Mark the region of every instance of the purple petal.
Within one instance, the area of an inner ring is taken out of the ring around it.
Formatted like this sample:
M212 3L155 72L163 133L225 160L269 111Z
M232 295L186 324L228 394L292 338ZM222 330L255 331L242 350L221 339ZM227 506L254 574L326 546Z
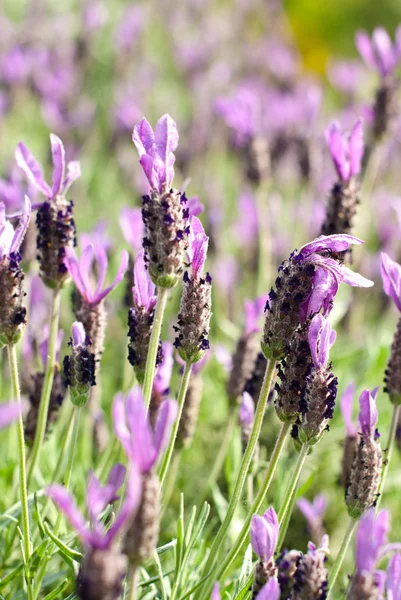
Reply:
M10 403L6 403L0 404L0 430L6 427L18 419L20 410L19 404L15 402Z
M134 386L127 395L126 402L126 411L128 426L131 433L131 451L135 462L141 473L145 473L149 471L158 459L158 453L153 440L153 436L150 425L148 421L146 407L145 407L141 390L139 386Z
M136 307L143 307L149 311L153 309L157 301L157 297L155 294L156 287L153 283L145 266L144 255L143 249L138 255L135 261L134 268L134 280L133 295Z
M281 593L280 586L277 580L271 577L266 584L262 588L256 596L256 600L279 600Z
M39 354L40 354L43 366L46 367L49 356L49 328L46 324L42 332L44 336L42 341L39 346ZM64 336L64 330L59 330L57 334L56 343L56 360L58 360L60 351Z
M66 251L65 263L70 274L73 280L75 285L79 291L81 295L86 301L90 302L91 296L91 289L88 290L86 286L81 275L80 264L76 255L72 248L67 248Z
M328 504L328 500L327 496L323 494L319 494L314 498L313 502L313 506L316 516L322 519L324 514L326 511Z
M55 502L58 507L65 515L76 532L84 543L88 545L90 544L90 534L85 526L85 521L81 513L75 504L75 502L71 494L61 485L50 485L47 490L47 495Z
M314 364L317 369L326 367L328 360L330 347L332 346L335 340L334 332L330 324L326 318L319 313L314 316L310 324L308 332L308 339L312 357Z
M177 418L178 412L178 403L174 400L165 400L161 405L159 410L154 433L154 443L157 455L157 459L168 445L172 428Z
M401 311L401 266L390 258L388 255L382 252L381 255L381 272L384 290L387 295L392 298L397 308Z
M79 161L72 161L67 164L67 175L64 180L62 184L62 192L65 194L74 181L78 179L81 175L81 169Z
M213 587L211 598L211 600L221 600L220 590L220 586L218 582L216 582Z
M188 198L187 205L187 207L189 211L189 216L191 217L196 216L204 211L204 206L200 201L198 196L193 196L195 197Z
M386 30L382 27L378 27L373 31L372 40L372 45L380 71L383 76L388 75L392 71L395 66L391 40Z
M153 130L151 126L147 120L144 117L140 122L135 125L133 132L132 139L134 143L139 154L140 158L145 154L153 157L155 146L155 139Z
M307 521L310 528L316 527L316 524L320 525L322 521L323 516L327 507L327 498L323 495L317 495L311 504L306 498L302 498L297 501L297 505Z
M65 152L63 144L60 138L54 134L50 134L52 156L53 168L52 193L52 197L54 197L62 191L62 185L64 180L65 162Z
M357 31L355 38L355 42L357 49L367 66L375 70L379 68L376 57L374 53L370 38L368 34L364 31Z
M355 385L352 381L345 389L340 401L340 408L343 418L346 430L348 436L356 436L357 431L352 418L352 412L353 399L355 391Z
M254 419L255 407L254 402L252 398L249 393L243 392L242 396L242 400L239 411L239 418L240 424L248 426L252 426Z
M137 511L142 495L142 483L140 474L135 464L131 464L129 469L125 494L125 499L113 524L107 532L106 535L106 547L109 547L118 533L127 523Z
M245 300L244 306L245 312L245 320L244 333L248 334L260 331L259 320L263 313L264 308L268 299L268 295L258 296L255 300Z
M26 195L24 198L24 209L22 217L19 222L18 226L15 231L10 247L10 252L17 252L19 249L25 234L28 227L31 215L31 203L29 198Z
M386 585L387 593L387 600L401 600L401 555L398 553L392 556L388 564L387 571L387 581Z
M112 411L114 431L116 436L120 441L127 456L132 459L133 457L131 438L131 434L127 426L126 412L124 396L120 393L115 395L113 402Z
M156 152L160 156L164 170L164 180L161 182L166 184L169 188L174 177L174 166L175 158L174 153L177 148L179 137L176 124L172 118L167 114L164 114L159 120L156 126L155 133Z
M142 219L141 208L136 208L126 207L121 210L119 220L120 226L126 241L133 249L138 254L142 247L142 240L144 231L144 227Z
M198 218L192 216L190 230L188 255L189 259L192 263L192 273L195 279L202 273L203 267L206 260L209 240L205 233L202 225Z
M378 418L378 413L376 405L376 398L379 388L379 386L370 392L369 390L364 390L361 394L359 400L360 407L359 420L362 432L363 435L372 436L374 433Z
M319 312L323 309L323 315L327 317L332 307L332 302L339 288L339 283L338 278L333 275L330 271L322 267L317 267L313 280L313 287L311 292L304 302L300 305L300 312L301 322L304 323L311 316Z
M347 181L350 176L350 165L346 155L346 143L341 133L339 122L334 122L326 131L326 140L328 144L330 153L339 177L343 180Z
M173 345L169 342L163 342L162 347L163 355L163 359L157 368L154 379L153 384L153 390L160 394L166 393L169 387L171 378L174 361L173 354Z
M353 236L346 234L335 234L327 236L322 235L311 242L305 245L300 249L299 254L301 254L304 259L313 253L321 252L327 250L337 253L345 251L353 244L359 245L364 243L363 241Z
M372 287L375 283L372 281L367 279L358 273L352 271L347 267L341 264L341 269L343 277L342 281L347 284L354 287L361 287L365 288Z
M96 522L108 504L109 504L116 499L116 493L121 486L125 478L126 470L124 466L120 464L117 464L111 469L108 480L104 486L102 486L92 470L89 474L87 489L87 496L86 500L88 509L92 523Z
M94 244L95 254L97 264L98 268L96 288L94 294L95 298L100 293L104 283L106 277L108 265L108 260L107 253L103 245L99 244Z
M23 142L20 142L17 147L15 153L15 158L18 165L24 172L30 182L46 196L51 199L52 195L52 191L44 179L41 167L28 148Z
M74 347L79 346L83 346L85 345L86 335L84 327L82 323L77 321L73 323L72 328L72 337Z
M354 126L351 131L349 142L350 168L350 176L354 176L360 173L362 158L364 153L364 149L363 128L362 121L363 120L359 119Z
M279 528L277 516L273 508L269 508L261 518L259 515L253 515L251 522L250 532L251 536L251 543L254 551L263 562L268 562L273 555L277 544L279 532Z
M374 569L378 560L381 547L385 545L387 541L387 536L390 526L390 513L386 510L381 510L376 516L374 508L371 508L361 517L356 534L356 558L357 570L360 574L364 571L372 572Z
M104 289L102 292L98 294L94 300L97 304L98 303L107 296L110 292L114 290L117 285L121 282L128 267L129 256L126 250L123 250L122 252L120 265L114 280L111 285Z

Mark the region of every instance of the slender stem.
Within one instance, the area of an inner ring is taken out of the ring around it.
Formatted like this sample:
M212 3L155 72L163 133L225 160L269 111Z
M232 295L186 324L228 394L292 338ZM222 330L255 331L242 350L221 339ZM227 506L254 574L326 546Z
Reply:
M130 587L130 600L136 600L137 596L137 592L138 578L139 572L137 567L132 565L131 569L130 580L131 580Z
M218 532L211 547L210 553L203 572L206 574L210 573L208 582L216 569L216 561L219 549L234 516L236 508L241 497L242 492L251 463L262 425L268 396L274 377L276 364L274 360L270 360L267 366L264 379L255 413L255 418L250 438L242 459L237 479L235 485L232 497L228 506L227 512ZM203 590L201 588L195 598L200 598Z
M54 289L49 335L49 341L47 362L45 375L39 408L38 418L34 441L30 458L30 462L28 474L28 486L30 487L32 479L40 454L45 436L50 398L53 384L56 349L60 309L60 288Z
M357 524L357 519L350 518L350 520L338 554L335 561L329 576L329 590L327 599L333 598L333 592L335 583L343 562L346 553L350 542Z
M160 483L162 487L165 480L173 453L182 413L184 405L189 382L192 370L192 363L186 362L185 365L181 381L178 397L178 414L174 424L168 448L164 456L159 476L160 476Z
M257 513L261 508L275 473L276 468L287 438L291 425L290 423L283 423L280 433L278 437L264 478L257 495L248 513L241 530L229 553L219 568L213 580L218 580L224 576L239 553L246 542L249 534L249 528L251 520L253 514Z
M277 547L277 551L279 551L284 540L293 508L298 483L304 463L308 454L309 446L304 444L301 449L295 466L288 483L283 502L279 512L278 517L280 528L280 532Z
M155 368L156 360L164 313L168 296L169 289L159 287L158 290L157 301L150 339L147 357L143 387L143 395L145 404L148 409L151 397Z
M387 444L386 448L384 452L384 458L380 482L378 493L378 497L376 505L376 511L378 511L382 496L386 477L388 472L390 462L394 445L400 411L400 405L393 404L393 408L392 417L389 431Z
M8 349L8 355L10 366L13 394L19 405L20 409L18 424L18 438L19 460L21 514L23 527L25 563L26 565L31 555L31 544L30 535L29 514L27 492L26 465L24 431L22 416L20 391L16 349L15 345L11 345L7 347Z

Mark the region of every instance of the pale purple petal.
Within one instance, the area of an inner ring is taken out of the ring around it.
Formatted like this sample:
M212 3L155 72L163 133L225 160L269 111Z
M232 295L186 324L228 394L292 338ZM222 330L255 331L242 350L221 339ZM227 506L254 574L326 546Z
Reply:
M64 180L62 186L62 192L65 193L69 188L75 180L76 181L81 175L81 167L79 161L72 161L67 164L67 175Z
M131 452L135 462L141 473L145 473L149 471L157 460L158 454L154 444L152 431L148 420L147 413L141 390L139 386L134 386L127 395L126 402L126 411L128 426L131 433Z
M43 366L46 367L49 356L49 326L46 324L43 329L43 339L39 346L39 354L40 354ZM60 351L64 336L64 330L59 330L57 334L56 341L55 352L56 350L56 359L58 362Z
M174 400L165 400L161 405L159 410L154 433L154 444L158 458L168 445L172 428L177 418L178 412L178 403Z
M386 510L382 510L376 515L374 508L371 508L361 517L356 534L356 560L357 570L360 574L365 571L372 572L375 568L380 554L380 550L387 542L387 537L390 527L390 513Z
M144 227L142 219L141 208L136 208L126 207L121 210L119 220L120 226L126 241L133 249L138 254L142 247L142 240L144 232Z
M331 325L325 317L319 313L314 316L310 324L308 332L308 340L314 365L318 369L322 367L325 368L327 365L329 354L329 350L335 339Z
M363 127L361 118L359 119L354 126L351 131L349 142L350 168L350 176L354 176L360 173L362 158L363 158L364 150Z
M117 499L116 493L122 485L125 478L126 470L124 466L120 464L117 464L111 469L108 480L104 486L102 486L97 478L91 470L88 479L86 500L88 509L92 523L96 523L106 506Z
M127 524L128 520L132 518L138 508L142 495L142 485L141 476L135 464L131 464L128 474L125 495L125 499L113 524L107 532L105 537L106 547L109 547L120 530Z
M63 144L60 138L54 134L50 134L52 156L53 168L52 193L52 197L54 197L62 191L62 185L64 180L65 162L65 152Z
M12 423L17 420L19 415L20 409L19 404L15 402L10 403L6 403L0 404L0 430L8 426Z
M262 588L256 596L256 600L279 600L281 595L280 586L275 578L270 578L266 584Z
M170 383L174 361L173 354L173 345L169 342L163 342L162 346L163 358L161 363L157 367L153 383L153 389L156 393L161 394L165 394L168 390Z
M339 285L338 278L325 268L317 266L313 280L313 286L310 294L300 306L300 318L303 324L311 316L319 312L323 309L323 315L328 315L331 310L333 300L338 291Z
M348 180L350 176L350 166L349 161L346 155L346 143L341 133L339 122L334 122L326 131L326 139L334 165L341 180Z
M211 600L221 600L220 590L220 586L218 582L216 582L213 587L211 598Z
M103 245L99 244L94 244L95 254L97 264L98 268L96 288L94 294L95 297L100 293L105 281L108 265L108 260L107 253Z
M198 234L195 239L192 243L192 265L191 263L192 274L194 278L198 278L202 273L207 254L209 239L207 235Z
M242 396L242 400L239 411L239 418L240 424L248 426L252 426L254 419L255 407L254 402L252 398L249 393L243 392Z
M364 31L357 31L355 38L355 43L358 50L362 58L368 67L374 69L378 69L378 65L376 57L374 53L371 41L368 34Z
M268 562L273 555L277 544L279 532L279 528L277 516L273 508L269 508L261 518L259 515L253 515L250 528L251 542L254 551L263 562Z
M386 584L387 594L387 600L401 600L401 555L398 553L392 556L388 564L387 571L387 580Z
M116 437L120 440L125 452L129 458L133 459L133 456L131 440L131 434L127 426L126 412L124 396L120 393L115 395L113 402L112 411L114 430Z
M166 184L169 188L174 177L174 166L175 158L174 153L177 148L179 137L176 124L172 118L167 114L164 114L159 120L156 126L155 133L156 152L160 156L164 169L164 180L161 182Z
M79 291L81 295L86 301L90 302L91 294L91 290L86 288L86 286L82 278L80 270L80 264L76 255L72 248L66 248L66 252L65 263L70 274L73 280L75 285Z
M372 44L380 71L383 76L389 74L395 66L394 61L392 43L387 31L383 27L378 27L373 31L372 38Z
M155 293L156 288L150 277L145 265L144 256L144 251L142 250L138 255L135 261L134 268L134 281L133 294L135 305L138 307L144 307L149 311L153 309L157 301L157 297Z
M81 513L77 507L71 494L61 485L50 485L48 488L46 493L56 504L60 510L64 513L73 528L85 544L90 545L90 534L85 525L85 521Z
M122 252L120 265L114 280L111 285L106 288L94 298L94 302L98 303L107 296L110 292L114 290L117 285L121 282L128 267L129 257L127 251L123 250Z
M23 142L20 142L17 147L15 153L15 158L18 165L25 173L29 181L46 196L50 199L52 196L52 191L48 184L44 181L43 173L41 167L28 148Z
M189 216L191 217L196 216L204 211L204 206L200 201L198 196L193 196L193 197L187 199L187 207L189 212Z
M132 139L134 143L139 154L140 158L145 154L153 156L155 149L155 139L153 130L151 126L147 120L144 117L140 122L135 125L133 132Z
M301 254L303 259L304 259L313 253L321 252L327 250L337 253L345 251L353 244L359 245L364 243L363 241L353 236L346 234L335 234L327 236L323 235L305 245L300 249L299 254Z
M259 320L263 313L266 303L268 299L268 295L263 295L258 297L254 300L245 300L244 306L245 312L245 320L244 333L249 334L254 332L258 332L260 328Z
M347 267L341 265L342 276L342 281L347 284L354 287L359 287L368 288L374 285L373 281L367 279L358 273L354 272Z
M16 229L10 246L10 252L18 252L29 224L30 219L31 215L31 203L29 198L26 195L24 198L24 210L22 216Z
M360 407L359 420L362 432L363 435L372 436L374 433L378 418L378 413L376 405L376 398L379 388L379 386L371 391L365 389L361 394L359 400Z
M74 347L79 346L83 346L85 345L86 335L84 327L82 323L77 321L73 323L72 328L72 339Z
M314 498L312 503L306 499L302 498L297 501L297 506L301 511L307 521L310 528L314 527L321 524L323 516L326 510L328 502L327 497L323 495L319 495Z
M79 264L80 274L85 286L86 292L86 297L88 298L88 302L94 302L94 295L92 287L93 279L92 267L94 259L94 248L92 244L84 248L82 252L80 257Z
M355 391L355 385L352 381L345 389L340 401L340 408L348 436L356 436L357 430L353 421L352 415L352 411L353 399Z
M387 295L392 298L397 308L401 311L401 266L390 258L388 255L382 252L381 255L381 272L384 290Z

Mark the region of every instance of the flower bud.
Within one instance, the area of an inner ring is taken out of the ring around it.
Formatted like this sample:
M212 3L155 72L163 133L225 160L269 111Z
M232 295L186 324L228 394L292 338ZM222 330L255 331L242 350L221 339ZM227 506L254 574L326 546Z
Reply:
M91 386L95 386L95 355L89 351L84 327L82 323L75 322L72 327L72 337L69 343L71 347L71 356L64 356L64 373L67 385L70 389L70 395L72 403L78 407L83 407L88 403Z

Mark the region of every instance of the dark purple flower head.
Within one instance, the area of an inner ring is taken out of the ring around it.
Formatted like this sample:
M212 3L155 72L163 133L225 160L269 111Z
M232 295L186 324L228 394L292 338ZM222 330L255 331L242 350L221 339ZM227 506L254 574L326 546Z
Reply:
M380 556L380 552L387 542L387 536L390 526L390 515L388 510L381 510L376 514L374 508L370 508L360 519L356 535L356 565L358 573L369 572L374 571Z
M366 31L357 31L355 38L356 46L362 58L368 67L379 72L382 78L392 74L399 62L401 57L401 26L398 26L395 35L395 41L393 45L387 32L384 28L379 27L374 30L371 39Z
M162 346L162 350L163 358L160 364L158 365L153 382L153 390L160 394L166 394L169 388L172 372L174 362L173 353L174 348L172 343L168 342L163 342Z
M202 274L204 265L206 258L208 247L209 239L205 232L201 222L197 217L193 216L191 220L189 238L189 246L187 252L188 261L191 263L192 276L197 280Z
M265 307L268 300L268 295L262 295L253 300L246 299L244 304L245 316L244 334L248 335L252 333L260 332L261 327L259 322L262 315Z
M325 369L327 365L329 357L329 351L336 339L336 333L332 328L327 319L319 313L314 316L309 326L308 335L308 340L314 365L316 369Z
M386 583L387 599L390 600L401 600L401 555L397 553L392 556L388 564L387 571Z
M140 158L140 163L152 189L162 193L170 188L174 177L174 166L175 158L174 153L177 148L179 138L176 124L168 114L164 114L159 120L154 131L146 119L142 119L134 128L132 139L138 151Z
M279 525L277 516L274 508L269 508L262 517L258 515L253 515L251 522L250 531L252 548L262 562L267 562L272 558L275 551L278 540L279 532Z
M245 392L242 395L242 400L239 411L239 420L241 425L252 426L254 421L255 407L254 402L252 398L249 393Z
M321 494L316 496L312 502L309 501L305 498L301 498L297 501L297 505L306 519L310 528L313 530L317 526L321 526L324 514L327 508L328 503L328 499L326 495Z
M383 287L385 292L394 302L399 311L401 311L401 267L398 263L394 261L386 254L382 251L381 256L381 272L383 283Z
M362 435L372 437L375 435L375 431L378 418L378 413L376 405L376 399L379 388L378 386L371 391L365 389L361 394L359 400L360 406L359 421L361 428Z
M10 255L18 255L20 247L28 226L31 214L31 203L28 197L25 195L24 209L17 227L15 230L9 220L7 220L6 213L6 208L4 203L0 202L0 260L5 256L10 257Z
M340 408L345 426L347 435L351 437L355 437L357 433L357 428L353 420L352 415L352 411L353 399L355 391L355 386L354 382L351 382L344 391L340 401Z
M71 494L62 485L51 485L47 490L47 494L56 503L58 507L66 516L82 541L87 548L104 550L109 548L117 534L137 509L141 498L141 479L135 465L131 465L127 480L125 499L115 520L111 527L106 531L100 520L102 512L109 504L117 499L116 493L121 486L125 478L126 470L122 465L117 464L111 470L107 483L103 487L94 474L90 472L87 485L86 502L91 524L90 528L86 527L85 519L77 507Z
M70 274L79 292L84 300L88 304L99 304L121 281L128 266L128 254L125 250L122 252L120 264L114 280L110 286L103 288L108 266L108 260L106 252L102 246L98 246L88 245L83 251L80 260L72 248L66 248L66 254L65 263ZM99 276L94 290L91 284L93 260L96 260Z
M361 163L364 151L363 132L362 122L360 118L353 127L350 133L342 134L340 124L335 121L326 131L326 139L333 162L339 178L342 182L348 182L354 176L359 174L361 167Z
M144 234L144 225L142 219L142 212L140 208L125 207L121 210L119 220L120 226L124 237L126 241L134 251L137 255L142 248L142 241Z
M113 417L115 433L122 444L128 457L138 468L141 473L148 473L156 463L159 457L168 444L172 426L177 417L177 403L173 400L164 400L158 412L158 417L154 433L149 422L140 387L136 385L127 395L125 399L121 393L115 396L113 404Z
M6 427L18 419L20 411L19 403L14 402L4 403L0 404L0 430Z
M134 266L134 286L132 289L135 306L138 308L142 307L149 311L153 310L157 301L157 297L155 293L156 287L152 281L146 268L144 258L144 252L142 249L136 258Z
M55 134L50 134L53 166L53 177L51 186L45 181L41 167L26 145L22 142L19 143L15 152L15 157L18 165L25 173L30 183L34 186L50 200L54 199L57 195L64 195L75 180L79 178L81 174L80 163L77 161L69 162L66 166L65 159L65 151L62 141Z

